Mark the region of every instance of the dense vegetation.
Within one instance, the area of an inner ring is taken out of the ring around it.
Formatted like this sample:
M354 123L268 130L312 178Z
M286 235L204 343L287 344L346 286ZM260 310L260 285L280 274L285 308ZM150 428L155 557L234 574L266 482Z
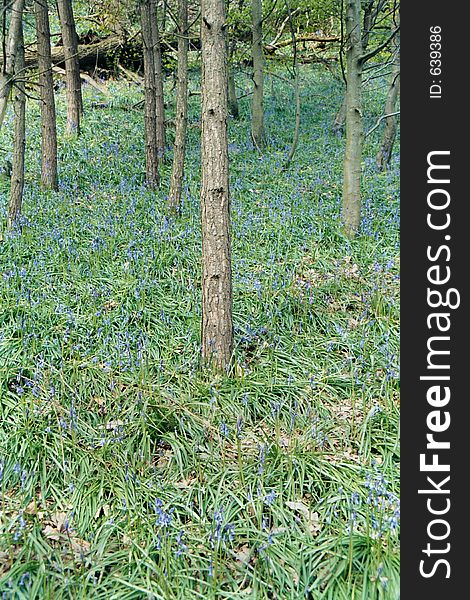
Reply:
M200 224L199 205L200 161L199 96L190 96L187 161L182 214L173 220L164 209L171 163L163 164L159 191L146 188L140 85L110 81L106 98L91 86L84 85L85 115L79 139L59 139L59 192L39 190L39 109L28 103L27 179L21 230L4 232L0 244L0 493L0 588L4 598L159 598L398 599L399 446L398 355L399 268L398 155L394 155L390 169L378 173L375 163L381 128L366 137L363 180L363 216L360 234L352 241L340 234L343 140L331 134L331 125L344 90L321 65L305 65L301 70L302 118L298 152L288 171L281 171L293 137L293 95L282 70L266 77L265 117L268 140L263 156L253 151L249 121L249 97L240 100L241 119L228 124L233 230L235 369L229 376L200 368ZM367 130L382 112L385 85L377 78L365 87L364 117ZM0 135L0 146L10 152L12 110ZM1 181L1 219L5 220L9 183L7 177ZM64 92L57 93L59 132L65 125ZM252 82L240 74L238 84L248 92ZM198 91L197 75L191 74L191 91ZM167 143L171 154L173 132L169 130Z

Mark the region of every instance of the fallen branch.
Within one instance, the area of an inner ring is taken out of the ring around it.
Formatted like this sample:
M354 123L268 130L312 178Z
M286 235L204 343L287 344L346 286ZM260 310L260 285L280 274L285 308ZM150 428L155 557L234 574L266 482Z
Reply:
M309 34L304 34L297 37L297 43L310 41L311 42L324 43L328 43L340 41L340 36L322 36L317 34L311 33L307 33ZM269 54L273 54L279 49L286 47L293 44L292 38L290 38L274 44L269 44L264 46L264 50Z
M97 82L90 76L84 73L80 73L80 78L103 94L105 95L109 95L107 88L101 85ZM53 65L52 70L61 75L65 76L66 73L64 69Z

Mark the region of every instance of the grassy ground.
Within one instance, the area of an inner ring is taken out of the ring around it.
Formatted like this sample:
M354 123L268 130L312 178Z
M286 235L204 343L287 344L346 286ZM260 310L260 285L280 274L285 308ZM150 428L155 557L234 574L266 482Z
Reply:
M161 191L154 195L143 186L142 110L132 105L142 98L138 89L123 83L110 84L108 99L86 87L86 118L80 140L60 140L60 192L47 194L39 191L39 114L32 102L29 110L28 175L22 234L4 235L0 244L0 591L5 599L212 599L398 599L399 447L398 352L399 274L398 156L387 173L378 173L373 164L381 130L366 138L363 187L364 203L362 234L352 243L339 234L343 141L332 136L329 128L342 91L329 74L309 67L302 74L302 129L297 153L289 172L280 172L291 141L294 116L292 90L277 78L268 79L266 109L269 146L262 158L253 151L249 133L249 98L241 102L242 120L230 123L231 184L233 207L234 316L236 332L236 373L218 378L199 368L200 275L198 97L192 96L183 214L177 221L167 220L164 209L171 163L164 167ZM366 126L372 126L381 112L383 89L368 89L365 110ZM11 113L0 138L0 145L10 149ZM1 216L5 217L8 185L2 181ZM65 118L62 92L59 96L61 132ZM240 87L250 85L240 76Z

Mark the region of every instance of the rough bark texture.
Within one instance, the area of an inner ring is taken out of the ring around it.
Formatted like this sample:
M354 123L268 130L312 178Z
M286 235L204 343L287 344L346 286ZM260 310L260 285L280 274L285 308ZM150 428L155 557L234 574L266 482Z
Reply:
M156 104L156 90L153 41L151 20L152 20L151 4L150 0L142 0L141 5L141 22L143 46L144 78L144 122L146 169L146 181L149 186L156 186L159 182L159 165L157 131Z
M262 0L252 0L252 49L253 71L254 88L252 102L252 136L255 146L260 150L263 146L265 141L264 118L264 57L262 41Z
M188 5L187 0L178 0L178 32L179 30L178 47L177 86L176 109L176 124L174 148L174 153L168 205L170 212L178 213L181 205L182 186L184 174L184 167L186 144L187 116L188 104L188 50L189 42L187 38L188 20Z
M14 0L11 10L10 24L6 41L4 62L2 71L0 75L0 129L3 123L9 98L13 83L15 62L17 49L20 36L24 6L24 0Z
M80 66L78 56L78 42L71 0L57 0L57 4L64 50L66 78L67 118L66 132L70 135L80 133L80 119L83 109L80 73Z
M41 181L44 188L57 189L58 185L57 172L57 150L56 117L51 56L50 32L47 0L35 0L35 9L38 55L39 81L41 113L41 148L42 152L41 173Z
M15 87L14 104L15 123L11 183L7 226L10 229L16 226L20 217L23 197L24 183L25 147L25 111L26 103L25 86L21 78L24 67L24 47L22 31L20 29L19 42L17 49L15 65L15 72L19 77Z
M396 136L397 126L396 116L390 116L385 119L385 126L382 144L376 156L376 163L380 171L388 167L390 163L393 148ZM399 39L395 37L396 53L390 77L390 83L386 99L384 113L386 116L395 112L400 89L400 62Z
M355 236L360 226L361 194L360 188L361 182L361 169L363 138L361 90L362 69L361 56L362 48L361 39L360 0L346 0L346 51L347 69L346 78L347 82L346 97L346 143L344 163L342 219L345 235L351 238Z
M227 69L225 31L226 26L224 0L201 0L202 70L202 175L201 198L202 234L202 350L203 360L219 369L226 369L230 365L233 343L230 217L227 126Z
M152 41L153 47L154 57L155 79L156 91L157 145L159 158L163 159L165 152L165 113L164 102L163 79L162 58L160 38L158 23L157 5L155 0L150 0L151 10Z

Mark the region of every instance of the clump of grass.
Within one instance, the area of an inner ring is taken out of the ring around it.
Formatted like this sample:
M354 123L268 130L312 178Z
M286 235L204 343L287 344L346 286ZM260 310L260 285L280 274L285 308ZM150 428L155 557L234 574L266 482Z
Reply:
M309 69L303 72L303 124L296 158L289 171L279 174L291 140L290 90L278 80L266 107L270 144L262 157L253 151L247 119L230 123L231 184L233 207L233 253L236 368L232 376L215 376L199 368L200 268L198 127L190 127L183 211L179 220L169 220L164 211L170 164L163 166L161 189L155 194L143 185L142 112L132 108L140 98L135 90L113 83L113 105L93 111L94 91L87 88L83 135L73 143L61 141L60 192L47 194L38 188L38 111L30 105L27 185L22 234L5 235L0 245L0 371L1 375L0 476L0 589L8 598L253 598L306 599L398 598L399 451L398 446L398 166L378 174L373 165L377 136L368 138L364 168L364 213L361 235L352 243L339 234L342 142L328 132L338 93L328 76ZM197 103L190 106L190 123L198 122ZM7 192L2 190L1 215L5 216ZM241 115L249 116L248 100L242 100ZM63 125L64 105L60 95L59 116ZM366 107L379 102L373 93Z

